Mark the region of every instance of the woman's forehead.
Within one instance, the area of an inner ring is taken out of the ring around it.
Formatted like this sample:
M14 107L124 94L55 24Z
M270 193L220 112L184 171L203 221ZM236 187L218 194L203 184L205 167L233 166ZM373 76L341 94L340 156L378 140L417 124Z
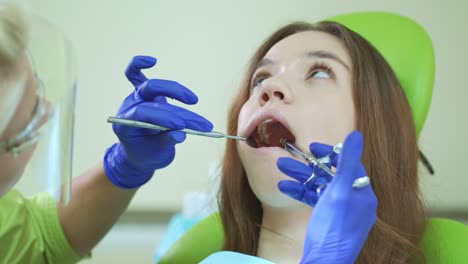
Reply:
M327 33L315 31L307 31L303 32L297 33L283 39L271 47L269 51L265 55L264 59L274 62L281 61L286 61L298 59L302 57L307 57L307 54L318 52L324 52L336 55L340 59L348 65L351 65L350 59L347 51L339 39L332 35Z

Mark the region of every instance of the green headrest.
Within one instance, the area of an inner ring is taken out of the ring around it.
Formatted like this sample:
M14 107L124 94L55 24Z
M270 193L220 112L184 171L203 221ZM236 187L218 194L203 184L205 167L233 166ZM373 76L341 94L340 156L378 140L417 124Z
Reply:
M359 34L366 39L380 52L390 65L398 78L405 92L408 101L411 108L417 135L419 135L424 123L430 104L432 93L434 78L434 70L435 66L433 48L431 40L427 33L421 26L411 19L395 14L383 12L358 12L333 17L326 19L340 23Z
M198 263L210 255L216 252L221 251L224 239L223 227L219 213L215 213L205 218L190 229L179 239L171 247L162 257L157 264L189 263Z
M428 264L449 263L468 263L468 252L467 248L468 244L468 228L465 224L448 219L440 218L432 218L427 223L425 232L422 240L420 244L420 248L424 253Z

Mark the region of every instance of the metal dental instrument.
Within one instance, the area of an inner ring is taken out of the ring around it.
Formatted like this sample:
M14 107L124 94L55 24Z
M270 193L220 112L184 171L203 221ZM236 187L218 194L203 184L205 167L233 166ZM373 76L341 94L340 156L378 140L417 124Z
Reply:
M126 119L114 117L110 116L112 117L108 117L107 122L117 124L128 126L143 128L152 129L163 131L173 130L168 128L160 126L145 122ZM216 138L225 138L237 140L246 141L246 138L238 136L229 135L219 132L215 131L207 132L202 132L189 129L182 129L173 131L180 131L184 132L188 134L207 137Z
M304 160L310 164L312 164L320 168L328 174L334 177L335 173L333 172L310 152L306 152L301 149L297 146L291 143L287 142L284 138L280 140L280 144L288 151L292 154ZM370 184L370 180L368 176L364 176L359 178L355 179L352 186L354 188L361 188L366 186ZM340 142L339 144L335 145L332 152L340 153L343 146ZM320 196L327 184L323 184L318 186L316 190L318 195ZM314 171L312 174L303 184L304 185L311 181L314 181L316 177Z
M297 146L289 142L284 138L280 140L280 143L283 147L285 149L292 154L304 160L308 163L318 167L327 173L331 176L335 176L334 172L333 172L325 165L318 160L312 153L304 151ZM314 176L313 174L307 181L310 181Z

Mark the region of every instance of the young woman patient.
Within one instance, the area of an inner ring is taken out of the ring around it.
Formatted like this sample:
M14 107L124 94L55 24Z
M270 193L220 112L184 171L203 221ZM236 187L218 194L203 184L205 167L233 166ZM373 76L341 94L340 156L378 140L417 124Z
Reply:
M415 129L410 109L402 89L393 71L378 51L361 36L334 21L314 24L296 23L285 26L272 34L255 52L238 93L228 113L228 134L247 137L249 142L228 140L223 158L219 201L224 237L223 250L236 252L279 263L403 263L421 255L417 247L423 233L426 218L424 208L419 197L417 163L419 157ZM149 122L174 129L189 128L208 132L213 126L199 115L168 103L166 96L193 105L198 99L190 90L175 82L155 79L147 80L141 73L140 69L152 67L156 62L154 58L138 56L130 64L126 74L136 88L118 112L119 117ZM174 145L185 140L185 133L178 131L163 132L147 130L145 141L155 146L151 156L142 156L137 160L126 159L115 166L132 167L133 161L145 165L147 173L167 166L175 158ZM320 169L309 166L282 148L279 141L284 138L320 157L328 157L336 177L329 177ZM125 154L139 151L125 147L127 142L143 139L131 136L139 129L113 125ZM370 177L370 184L353 186L354 180ZM318 196L317 189L319 181L331 183ZM343 142L342 150L334 152L332 147ZM317 176L316 182L307 182L312 174ZM142 183L149 180L141 178Z

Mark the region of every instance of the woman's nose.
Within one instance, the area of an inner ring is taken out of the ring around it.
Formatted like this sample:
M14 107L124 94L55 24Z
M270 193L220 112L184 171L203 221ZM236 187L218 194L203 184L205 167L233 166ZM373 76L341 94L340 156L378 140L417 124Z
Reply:
M288 88L285 83L283 83L278 80L273 80L273 77L263 81L260 85L260 93L258 97L259 103L262 106L270 102L271 103L277 101L284 103L291 103L292 99L291 91Z

